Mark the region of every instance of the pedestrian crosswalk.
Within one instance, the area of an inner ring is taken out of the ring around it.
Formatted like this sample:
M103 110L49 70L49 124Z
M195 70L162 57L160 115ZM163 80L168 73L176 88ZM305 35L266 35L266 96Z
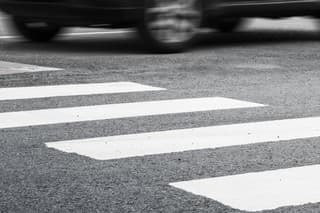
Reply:
M39 66L27 64L17 63L14 62L0 61L0 75L16 74L25 73L44 72L55 71L59 71L63 70L61 68L49 67Z
M143 116L158 115L178 113L196 112L203 111L229 109L251 107L260 107L264 105L217 97L212 98L179 99L173 100L151 101L145 102L99 105L63 108L26 111L0 113L0 129L9 128L31 126L65 123L102 120L132 117Z
M162 88L149 86L131 82L115 82L111 83L100 83L80 84L58 85L44 86L22 87L4 88L0 88L0 100L30 99L39 98L59 97L72 96L89 95L108 94L125 93L136 92L157 91L166 90Z
M316 137L320 137L320 117L308 117L302 118L241 123L216 126L212 126L149 132L145 133L88 138L73 140L53 141L45 143L47 148L64 153L72 153L98 160L114 160L175 153L182 152L233 146L245 146L249 144L275 142ZM320 202L319 186L320 170L319 165L309 166L260 172L195 180L182 180L178 182L167 183L172 187L190 193L212 199L234 208L249 211L258 211L292 205L300 205L312 202ZM68 107L64 108L52 108L22 111L0 112L0 129L58 124L67 123L96 121L125 118L132 118L148 116L173 115L179 113L191 113L208 111L264 108L268 107L267 103L257 103L223 97L200 97L196 98L172 99L124 103ZM118 82L60 85L6 88L0 88L0 101L35 99L43 98L117 94L123 94L139 92L148 92L171 91L164 88L132 82Z
M171 183L170 185L198 195L213 199L235 208L248 211L258 211L274 209L284 206L301 205L312 202L316 203L320 201L320 181L320 165L316 165L310 166L276 170L230 176L188 181L183 182Z
M273 142L314 137L320 137L320 117L314 117L310 118L290 119L284 120L270 121L238 124L218 126L176 130L128 135L116 136L88 139L65 141L47 143L47 146L53 148L66 152L75 153L93 158L99 160L108 160L149 155L163 154L204 149L210 149L231 146L251 144L266 142Z

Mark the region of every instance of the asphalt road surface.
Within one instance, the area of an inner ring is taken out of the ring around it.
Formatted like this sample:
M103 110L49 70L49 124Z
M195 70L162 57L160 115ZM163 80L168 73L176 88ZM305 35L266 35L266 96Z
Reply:
M0 212L208 212L223 213L264 211L269 212L320 212L320 59L320 36L314 20L296 18L279 21L255 20L240 32L228 35L210 31L199 34L199 40L188 52L180 54L160 55L147 53L144 43L130 30L98 31L94 29L75 29L49 44L34 44L17 37L6 25L3 17L0 28Z

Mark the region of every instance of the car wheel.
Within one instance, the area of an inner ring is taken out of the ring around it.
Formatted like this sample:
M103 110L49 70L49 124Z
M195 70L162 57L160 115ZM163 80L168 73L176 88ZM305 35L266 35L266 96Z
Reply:
M182 51L190 45L193 41L197 32L200 27L202 19L202 6L200 0L147 0L146 2L144 14L144 19L138 29L142 37L147 41L151 48L157 52L170 53Z
M32 41L39 42L46 42L51 40L60 32L61 28L61 27L56 25L45 22L39 21L26 21L21 18L19 18L15 17L14 19L13 17L13 24L16 30L27 39Z
M239 18L224 18L226 19L222 19L213 24L213 28L217 29L219 31L224 33L228 33L236 31L238 29L239 29L243 22L243 20Z

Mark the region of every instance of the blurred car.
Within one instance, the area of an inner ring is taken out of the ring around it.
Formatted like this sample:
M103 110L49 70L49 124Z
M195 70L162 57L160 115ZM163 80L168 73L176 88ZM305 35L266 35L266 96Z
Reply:
M258 17L277 18L295 16L308 16L319 17L320 13L320 1L316 0L0 0L0 9L11 15L15 28L26 38L32 41L42 42L52 40L64 27L81 26L85 27L96 26L114 28L122 28L133 27L137 28L140 34L153 50L160 52L178 52L183 50L192 44L197 33L201 27L211 27L223 32L232 32L241 26L243 18L252 17Z

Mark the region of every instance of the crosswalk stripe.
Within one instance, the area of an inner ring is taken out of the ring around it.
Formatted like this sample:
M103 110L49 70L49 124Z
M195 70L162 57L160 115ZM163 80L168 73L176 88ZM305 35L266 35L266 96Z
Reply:
M128 103L116 104L100 105L64 108L35 110L31 111L11 112L0 113L0 129L7 128L54 124L63 123L67 123L87 121L100 120L123 118L142 116L158 115L167 114L193 112L239 108L260 107L265 105L225 98L215 97L210 98L181 99L173 100L154 101L144 102Z
M4 61L0 61L0 75L12 74L23 73L39 72L54 71L58 71L63 70L59 68L47 67L39 66L26 64L18 63Z
M307 118L280 120L237 124L217 126L176 130L125 135L86 139L52 142L46 143L47 146L64 152L75 153L99 160L108 160L159 154L197 150L248 144L252 144L266 142L273 142L286 140L316 137L320 137L320 117L312 117Z
M311 166L300 167L276 170L228 176L195 180L171 183L170 185L188 192L215 200L231 207L234 208L247 211L258 211L274 209L280 207L320 202L320 165L315 165Z
M65 96L88 95L100 94L121 93L138 92L155 91L166 90L162 88L149 86L131 82L113 82L109 83L102 83L78 84L61 85L45 86L22 87L12 88L0 88L0 100L30 99L35 98L54 97Z

